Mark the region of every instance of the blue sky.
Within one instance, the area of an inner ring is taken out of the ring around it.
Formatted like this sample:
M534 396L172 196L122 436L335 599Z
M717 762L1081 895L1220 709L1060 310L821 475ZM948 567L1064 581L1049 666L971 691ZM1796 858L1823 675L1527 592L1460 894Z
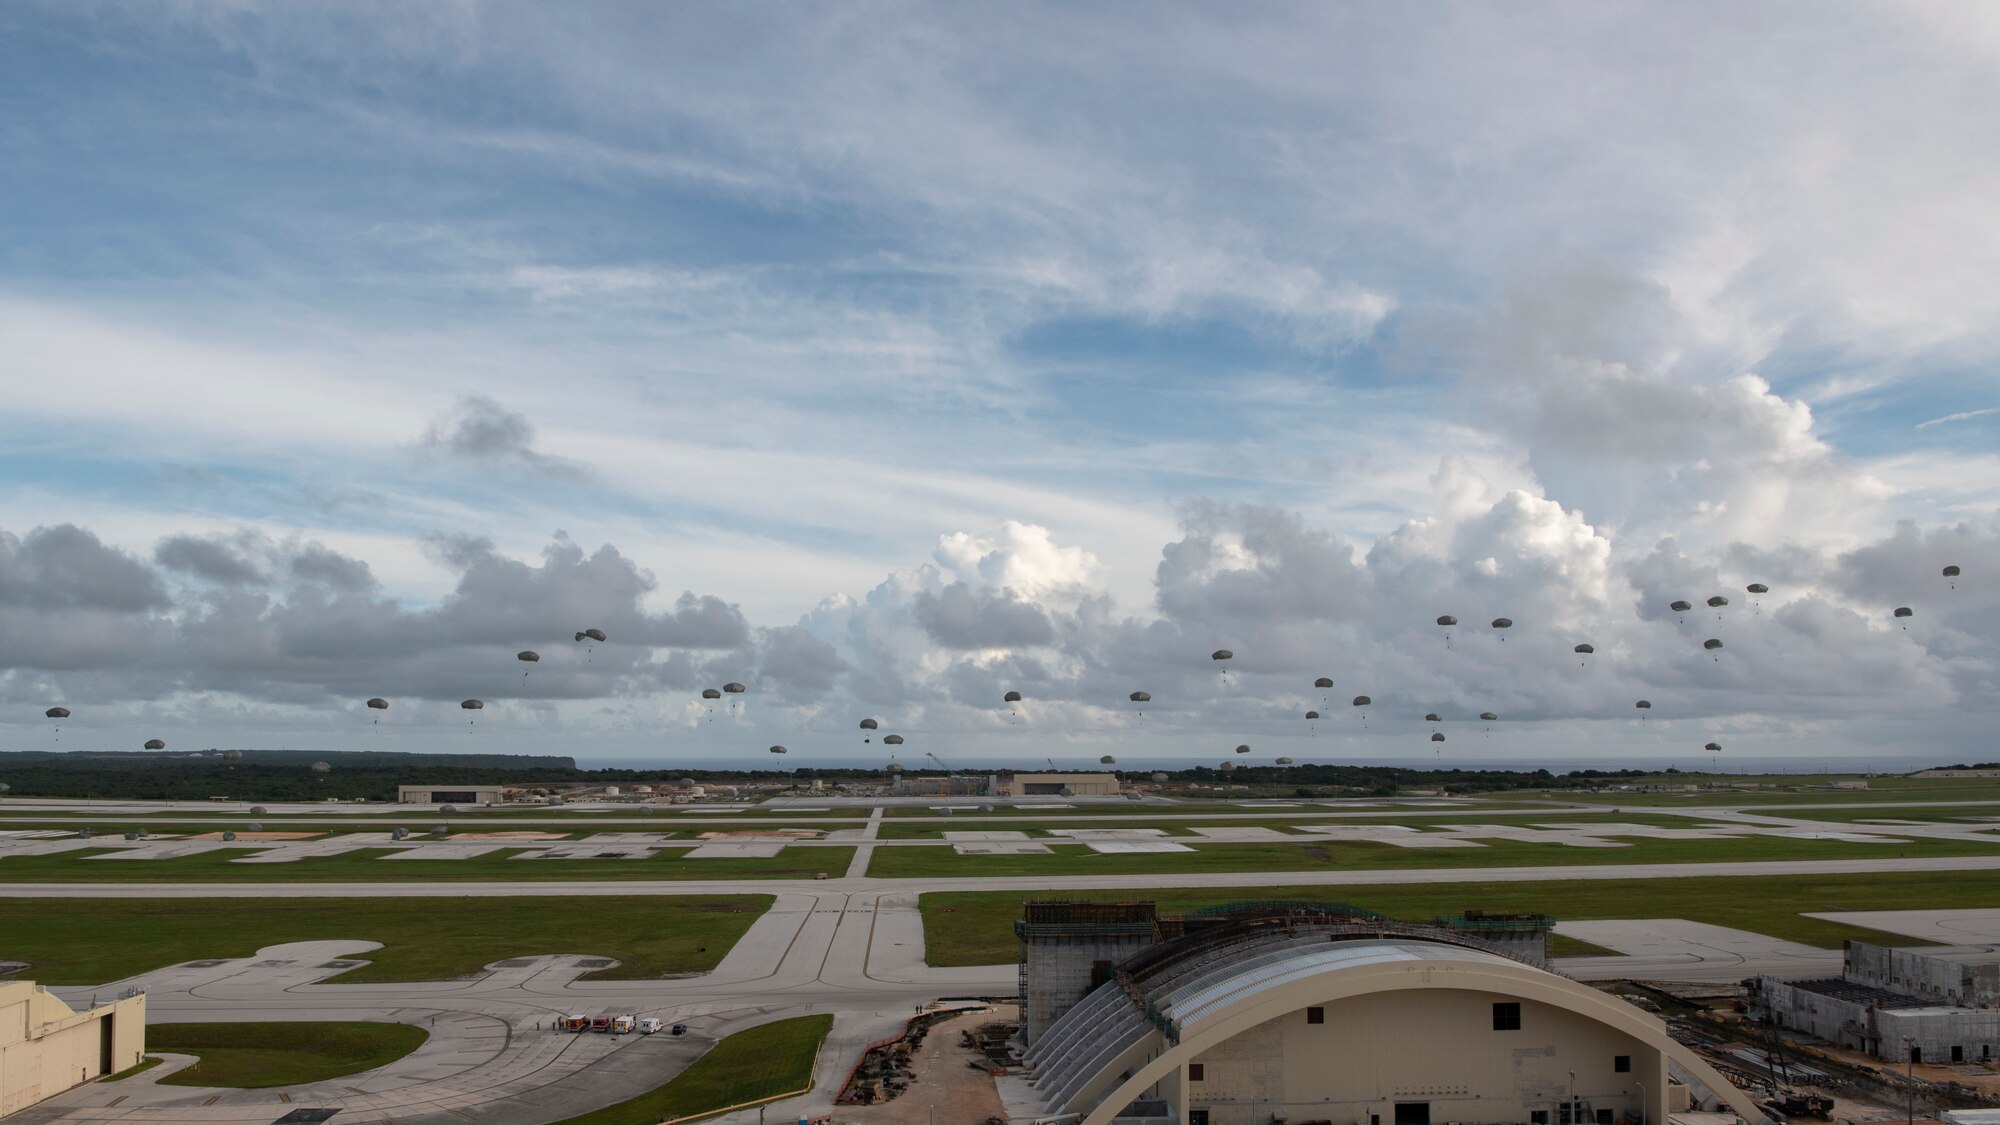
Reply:
M1027 728L1083 757L1122 746L1200 757L1253 738L1296 757L1311 678L1326 672L1401 713L1507 711L1506 750L1559 745L1605 761L1678 738L1785 756L1919 736L1946 757L1972 752L1994 715L1996 586L1974 573L2000 556L2000 290L1998 18L1981 4L1446 7L1417 14L1375 5L1006 7L188 3L10 5L0 16L0 480L0 738L41 746L49 700L78 712L64 745L341 744L367 695L390 695L407 746L458 733L452 701L488 696L487 738L523 750L582 742L619 756L787 742L805 759L870 713L966 758L1017 753ZM1690 654L1655 602L1769 582L1725 664ZM1476 643L1440 653L1428 620L1517 617L1531 656ZM1385 718L1325 755L1431 752ZM698 689L732 678L753 684L751 711L710 721ZM614 619L629 627L579 662L568 633ZM1034 714L1012 723L989 696L1033 684ZM1143 730L1117 701L1150 684L1162 703ZM1208 650L1239 651L1236 680L1211 678ZM1583 637L1605 658L1570 674L1569 645ZM507 663L524 647L549 650L532 678ZM1635 730L1630 697L1672 696ZM1938 590L1944 558L1968 569L1959 590ZM1914 635L1884 615L1918 602Z

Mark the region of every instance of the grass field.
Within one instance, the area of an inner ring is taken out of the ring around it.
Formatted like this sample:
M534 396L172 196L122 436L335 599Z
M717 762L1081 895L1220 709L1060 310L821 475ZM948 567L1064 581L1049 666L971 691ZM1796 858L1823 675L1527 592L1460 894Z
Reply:
M1300 824L1391 823L1404 826L1437 828L1460 824L1476 824L1491 816L1491 810L1475 809L1452 813L1388 814L1360 819L1352 815L1308 810L1218 819L1199 817L1175 819L1173 814L1093 818L1086 823L1025 819L983 819L971 824L955 823L949 819L931 822L907 821L882 823L877 839L941 839L947 831L1019 831L1039 839L1063 839L1051 833L1074 827L1159 828L1174 836L1198 837L1195 827L1262 827L1284 832ZM1694 822L1689 816L1663 813L1580 812L1538 809L1525 816L1511 811L1502 823L1557 824L1626 823L1685 828ZM1299 833L1303 840L1315 839L1309 834Z
M1485 847L1416 849L1364 842L1189 844L1191 852L1099 854L1082 845L1052 844L1047 855L962 855L946 846L881 847L875 851L867 874L877 878L954 878L1086 875L1456 868L1870 858L1874 857L2000 855L2000 838L1990 844L1948 840L1912 840L1906 843L1876 844L1756 836L1686 841L1630 837L1628 847L1587 848L1548 843L1484 840Z
M208 900L190 899L0 899L0 958L29 962L21 976L45 984L101 984L188 960L251 956L267 945L304 940L347 939L381 942L385 948L361 955L371 963L338 975L341 982L440 980L476 974L488 963L511 957L569 953L617 958L622 963L601 976L631 980L712 969L773 900L765 895L692 897L401 898Z
M354 1074L386 1065L413 1052L425 1042L429 1033L410 1025L381 1022L283 1022L150 1024L146 1029L148 1050L198 1055L198 1062L157 1081L162 1085L243 1088L267 1088L306 1084Z
M726 1037L668 1083L639 1097L555 1123L559 1125L655 1125L660 1121L702 1115L734 1105L763 1100L801 1090L809 1084L819 1049L831 1025L832 1015L822 1014L795 1018L762 1025Z
M1064 893L1064 899L1100 901L1155 901L1166 909L1187 909L1229 901L1271 899L1345 902L1403 919L1421 921L1470 909L1543 912L1560 920L1681 918L1746 930L1822 948L1836 948L1847 938L1906 946L1922 943L1855 927L1804 917L1803 912L1913 909L1992 905L2000 900L2000 871L1820 876L1736 877L1487 883L1473 882L1386 887L1319 887L1248 885L1239 888ZM1029 894L1018 892L955 892L921 894L928 964L939 966L995 964L1016 961L1019 949L1011 928Z
M853 856L852 846L789 847L775 857L687 859L678 847L649 859L555 860L516 860L508 858L524 849L508 848L472 858L452 860L384 860L394 849L365 849L341 855L312 857L281 864L247 864L231 862L245 853L232 850L153 860L92 860L83 857L111 849L87 849L76 852L0 858L0 882L118 883L190 882L233 883L645 880L809 879L822 870L832 876L844 874Z

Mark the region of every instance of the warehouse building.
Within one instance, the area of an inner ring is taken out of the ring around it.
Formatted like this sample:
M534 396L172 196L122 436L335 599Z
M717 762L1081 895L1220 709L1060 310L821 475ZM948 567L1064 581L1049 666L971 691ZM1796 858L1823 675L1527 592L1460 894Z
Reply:
M1108 773L1015 773L1001 776L997 781L998 791L992 795L1002 797L1047 796L1115 796L1121 791L1117 775Z
M1138 942L1139 918L1099 920L1124 927L1131 952L1100 944L1091 959L1095 985L1052 1021L1037 1009L1062 990L1023 988L1024 1028L1040 1027L1025 1056L1036 1113L1084 1125L1261 1125L1271 1121L1383 1125L1611 1125L1615 1122L1662 1123L1692 1107L1723 1110L1752 1123L1766 1120L1751 1100L1667 1033L1665 1022L1621 1000L1509 954L1507 945L1441 926L1411 925L1336 906L1296 903L1243 904L1166 922L1160 942ZM1037 972L1025 964L1036 953L1024 937L1024 980ZM1060 947L1055 934L1043 928L1042 945ZM1034 927L1057 924L1046 910ZM1083 944L1108 935L1082 933Z
M506 787L495 785L463 785L441 786L419 785L398 785L398 803L410 804L498 805L505 801Z
M2000 964L1967 964L1908 951L1849 940L1841 977L1790 981L1765 976L1755 981L1758 1006L1784 1027L1862 1052L1882 1061L1949 1062L1985 1061L2000 1057Z
M144 1056L146 1008L144 994L138 994L80 1013L32 982L0 982L0 1118L88 1081L137 1065Z

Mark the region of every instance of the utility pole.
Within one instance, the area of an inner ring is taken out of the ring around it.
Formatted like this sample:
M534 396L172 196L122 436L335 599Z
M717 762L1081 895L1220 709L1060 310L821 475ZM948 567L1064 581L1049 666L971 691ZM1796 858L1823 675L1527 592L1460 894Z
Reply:
M1906 1057L1906 1125L1914 1125L1914 1081L1913 1072L1915 1048L1913 1037L1906 1035L1901 1038Z

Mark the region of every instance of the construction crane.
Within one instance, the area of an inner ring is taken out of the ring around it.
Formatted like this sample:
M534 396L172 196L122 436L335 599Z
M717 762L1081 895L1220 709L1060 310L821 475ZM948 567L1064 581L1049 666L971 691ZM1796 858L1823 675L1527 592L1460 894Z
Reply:
M949 774L952 768L934 753L926 752L926 757Z
M1060 767L1058 767L1051 757L1044 760L1048 762L1049 767L1052 772L1060 772Z

